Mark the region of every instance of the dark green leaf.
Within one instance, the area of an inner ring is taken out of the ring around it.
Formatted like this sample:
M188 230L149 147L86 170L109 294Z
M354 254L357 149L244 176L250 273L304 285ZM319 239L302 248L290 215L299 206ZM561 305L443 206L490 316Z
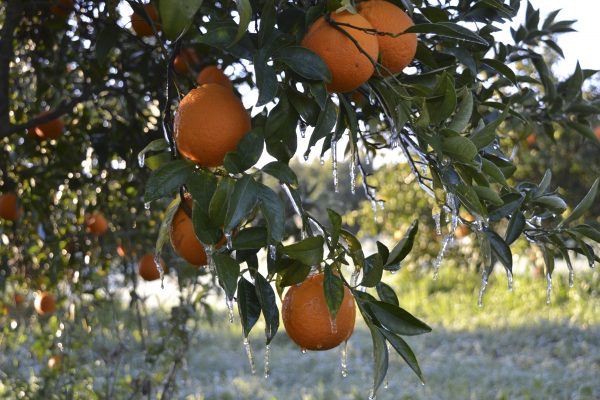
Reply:
M497 60L485 58L480 61L484 64L487 65L502 75L509 80L516 86L517 81L516 80L516 76L513 70L506 64Z
M191 175L186 182L186 186L194 201L198 203L205 213L208 215L208 212L211 200L216 190L217 184L217 178L212 174L203 170L198 170Z
M171 40L178 38L181 35L189 28L196 13L202 4L203 0L161 0L159 4L159 11L162 29L167 37Z
M95 49L96 59L100 65L104 65L107 57L111 49L117 46L119 41L119 34L121 30L118 26L112 24L108 24L104 29L99 32L96 43ZM162 138L161 140L165 145L166 143Z
M163 165L158 169L152 172L147 182L144 197L144 202L150 202L160 198L172 195L175 192L185 183L194 170L195 165L191 162L186 160L175 160Z
M242 137L235 150L227 153L224 160L224 167L231 173L241 173L253 166L260 158L262 154L264 146L263 128L255 128Z
M472 31L458 24L447 22L439 22L437 23L425 23L412 26L405 31L407 33L431 33L451 38L488 46L489 45L487 41Z
M261 274L255 274L255 285L257 297L265 320L265 328L266 344L269 344L277 332L279 325L279 311L277 306L275 293L267 280Z
M356 267L360 268L364 268L365 258L360 242L353 234L343 229L339 231L342 238L343 237L346 242L348 246L348 250L353 261Z
M363 278L360 285L366 287L372 287L376 285L380 282L382 277L383 271L383 263L380 254L375 253L366 258L364 267L363 272Z
M381 301L398 306L399 306L399 301L393 289L388 285L383 282L379 282L376 286L377 293Z
M504 121L509 114L509 108L507 105L502 114L493 122L487 125L470 136L471 141L475 144L478 149L480 149L487 146L493 142L497 136L496 132L501 123Z
M250 0L236 0L237 8L240 20L238 29L236 35L232 44L236 43L246 34L252 15L252 8Z
M496 258L502 263L506 270L512 273L512 267L513 263L512 258L512 253L507 243L495 232L491 230L485 230L485 233L489 240L491 247L491 249Z
M236 285L240 271L240 266L238 262L229 256L224 254L214 254L212 255L216 268L216 270L220 285L224 290L226 295L229 299L233 299L236 289Z
M465 162L471 162L477 154L478 150L472 141L465 137L461 136L452 136L450 137L444 137L442 140L442 148L444 153L448 155L452 158L458 161Z
M223 177L219 183L214 194L211 199L209 206L209 218L216 224L223 225L227 211L229 202L235 185L235 180L228 177Z
M299 261L308 266L317 265L323 261L323 250L324 240L322 236L316 236L310 237L287 246L283 246L283 252L291 258Z
M386 339L403 359L407 364L415 373L424 384L425 381L417 360L412 350L406 342L399 336L387 331L383 329L378 328L380 332L382 332Z
M273 55L273 59L281 62L287 65L295 72L307 79L331 82L331 74L325 62L315 53L305 47L297 46L289 46L277 50Z
M412 249L415 237L418 231L418 220L415 220L410 226L402 239L392 250L385 265L386 267L398 264L409 254Z
M192 211L192 220L194 231L198 239L203 243L209 245L216 245L223 237L223 233L219 225L215 224L211 221L205 208L194 199Z
M180 198L178 195L168 206L166 211L165 216L161 224L155 247L155 254L160 254L165 243L168 241L171 229L172 220L179 207L180 203Z
M283 275L281 282L281 286L285 287L289 286L303 282L311 271L311 266L304 264L297 260L293 265L288 268L284 270Z
M259 91L259 96L256 105L257 107L265 105L274 99L277 93L278 87L277 75L274 68L267 64L268 58L265 50L262 49L255 53L253 61L254 61L254 70L256 82L256 85Z
M334 103L328 98L324 110L320 113L314 130L309 140L308 150L305 152L305 156L309 154L311 149L320 139L324 138L329 135L332 131L336 123L337 115L337 109Z
M327 211L332 227L330 232L331 236L331 247L333 248L337 247L339 240L342 222L342 218L338 213L333 210L328 208Z
M274 161L265 165L262 169L263 172L268 174L278 179L282 183L297 186L298 182L297 177L293 170L286 164L278 161Z
M272 241L279 242L283 239L285 231L285 211L284 206L280 198L273 190L262 184L258 184L258 195L259 207L267 223L268 234Z
M254 285L244 278L242 276L238 283L237 301L244 337L248 337L250 332L260 317L261 309Z
M423 334L431 331L431 328L426 324L405 310L395 305L379 301L375 301L366 303L368 309L376 320L385 328L397 334L410 336Z
M247 174L236 182L231 196L229 202L224 222L224 228L225 232L230 232L253 210L257 203L258 199L258 186L252 177Z
M335 320L339 309L342 303L344 296L344 285L341 279L333 273L331 266L326 265L324 269L324 283L323 283L325 298L331 319Z
M267 246L267 229L263 227L251 227L240 230L232 239L232 245L233 249L239 250L243 250L258 249Z
M473 98L471 90L465 90L465 93L462 98L457 111L456 112L448 126L449 129L460 133L464 131L468 125L473 111Z
M598 187L600 183L600 178L597 178L586 195L567 218L565 218L557 227L561 227L566 225L582 216L590 207L594 202L598 191Z
M505 242L509 245L513 243L521 234L525 226L525 218L522 212L518 211L513 214L507 228Z
M576 232L585 236L593 240L598 243L600 243L600 231L593 227L589 225L583 224L579 225L575 227L570 229L571 231Z

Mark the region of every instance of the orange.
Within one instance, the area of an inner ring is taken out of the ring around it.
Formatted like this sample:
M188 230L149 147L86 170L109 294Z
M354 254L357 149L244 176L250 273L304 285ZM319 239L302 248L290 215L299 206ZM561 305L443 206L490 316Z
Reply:
M109 229L107 219L99 212L95 212L90 214L85 217L85 224L88 231L92 234L96 236L101 236L105 234Z
M14 297L14 302L16 306L18 306L25 302L25 297L22 295L18 293L15 293L13 297Z
M61 118L57 118L44 123L36 127L28 129L28 133L33 137L39 140L55 140L62 136L64 129L64 123ZM40 117L50 113L47 111L40 114Z
M8 220L13 221L17 220L19 216L19 211L17 205L17 196L14 192L9 192L4 194L0 195L0 218Z
M456 238L460 239L466 237L470 232L470 230L468 226L466 225L460 225L456 228L455 233Z
M191 73L193 69L195 69L200 62L200 60L197 54L193 48L183 48L180 52L175 58L173 62L173 66L175 71L179 74L185 75Z
M195 266L202 266L207 265L207 256L203 244L198 240L194 230L192 221L185 212L181 206L175 214L172 221L170 236L172 246L177 254L189 263ZM186 205L192 210L192 197L186 194ZM220 248L225 242L225 237L217 244L215 248Z
M597 138L600 139L600 126L596 127L594 131Z
M354 39L369 56L365 56L347 35L341 32L327 22L323 16L311 26L302 41L302 45L319 55L327 65L333 78L326 88L331 92L347 92L356 89L368 80L374 72L374 67L371 61L377 61L379 53L377 37L357 29L345 26L338 26ZM373 29L372 25L360 15L345 11L341 13L331 14L331 20L366 29Z
M213 83L221 85L231 90L233 89L232 83L224 72L216 66L212 65L204 68L197 76L196 81L199 85L201 85L209 83Z
M226 153L235 149L237 144L251 128L251 120L240 99L234 95L232 91L220 85L212 83L203 85L190 91L181 101L175 119L175 140L180 153L185 157L204 167L214 167L222 165Z
M61 17L67 17L74 8L74 0L55 0L50 8L50 12L55 15Z
M49 293L45 292L40 292L36 294L34 302L34 307L37 313L42 316L46 315L51 314L55 311L56 307L54 296Z
M62 361L62 356L60 355L54 355L48 359L48 363L47 364L49 369L52 369L59 368Z
M139 274L144 280L148 281L152 281L160 279L160 274L154 260L154 254L148 253L141 258L139 264ZM161 257L160 262L164 272L166 273L168 270L165 263Z
M349 289L344 286L344 297L335 319L335 325L331 322L331 317L326 303L323 284L325 276L321 273L309 277L303 282L290 288L285 295L282 306L282 318L287 333L294 342L304 349L311 350L327 350L335 347L349 339L354 329L356 313L354 299Z
M119 244L116 251L119 257L124 257L126 256L126 252L124 246L123 248L122 244Z
M414 24L411 18L401 9L395 5L389 2L381 0L370 0L358 4L357 9L362 16L379 32L386 32L396 34L402 33ZM411 63L416 53L417 45L417 37L415 33L410 33L394 37L387 35L376 35L379 44L380 58L380 62L386 69L382 71L382 75L396 74L402 71L405 67Z
M537 136L535 133L531 133L533 134L528 135L526 139L527 143L530 147L535 145L537 141Z
M133 29L138 36L142 37L146 37L153 36L154 32L153 28L147 21L143 16L136 13L131 14L131 24ZM157 32L161 30L160 24L158 23L159 19L158 11L154 5L150 3L151 4L144 4L143 6L145 11L147 15L153 22L155 28Z

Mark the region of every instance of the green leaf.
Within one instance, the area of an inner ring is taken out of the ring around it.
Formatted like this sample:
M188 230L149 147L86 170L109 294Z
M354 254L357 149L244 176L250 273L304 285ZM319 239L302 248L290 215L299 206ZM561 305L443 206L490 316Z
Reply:
M299 261L295 261L290 267L284 270L281 282L281 286L285 287L297 284L303 282L311 271L311 266L303 264Z
M592 130L588 124L584 124L568 120L562 122L569 128L574 130L583 136L592 141L595 145L600 146L600 140L595 134L594 130Z
M298 180L296 175L294 171L286 164L279 161L274 161L265 165L262 169L263 172L272 176L278 179L281 183L296 186L298 185Z
M155 152L162 151L168 148L168 143L163 139L156 139L147 144L138 154L138 160L142 163L141 161L143 160L147 152Z
M356 267L364 268L365 258L360 242L353 234L346 230L342 229L341 228L340 233L341 237L345 240L348 246L348 250L351 257Z
M191 175L186 182L186 186L194 201L198 203L203 211L208 215L208 212L211 200L217 188L217 179L213 174L202 170L198 170Z
M169 40L175 40L187 30L191 24L196 13L202 4L203 0L161 0L159 4L159 11L162 29Z
M465 90L465 93L462 98L457 111L456 112L448 126L449 129L460 133L464 131L468 125L473 111L473 96L471 90Z
M294 72L309 80L322 81L331 82L331 74L325 62L314 52L304 47L298 46L289 46L277 50L273 55L273 59L288 65Z
M488 229L485 233L489 240L492 252L496 257L503 265L506 270L512 273L512 267L513 263L512 258L512 253L507 243L497 233L493 231Z
M240 271L240 267L239 263L228 255L222 254L214 254L212 255L216 268L216 270L220 285L224 290L226 295L229 299L233 299L236 289L236 285Z
M253 166L260 158L262 154L264 146L264 140L263 127L253 129L242 137L235 150L227 153L224 160L224 167L231 173L241 173Z
M533 204L539 205L556 213L562 213L566 210L568 206L564 200L560 197L555 195L547 195L549 196L544 196L537 198L533 200Z
M228 208L229 200L233 192L235 181L231 178L227 177L223 177L219 183L213 196L209 204L209 214L210 220L219 225L223 225Z
M590 207L594 202L598 191L598 187L600 183L600 178L597 178L586 195L581 201L575 208L569 216L559 223L558 227L566 226L566 225L582 216Z
M328 98L324 109L319 115L316 126L311 135L308 146L305 156L309 154L311 149L319 140L328 136L332 131L336 123L337 117L337 109L334 103Z
M185 183L194 170L195 165L191 162L186 160L175 160L163 165L158 169L152 172L146 184L144 199L145 202L150 202L160 198L172 195L176 191Z
M223 233L219 224L214 224L209 217L205 207L204 209L194 198L192 210L192 220L194 231L198 240L207 245L216 245L223 237Z
M265 321L265 328L266 344L269 344L277 332L279 325L279 312L276 301L276 295L268 281L260 274L255 274L255 287L257 296Z
M486 186L472 186L473 189L477 195L479 199L486 201L494 205L499 206L504 205L503 201L497 193L492 189Z
M323 285L325 298L331 319L335 320L339 309L343 301L344 295L344 285L341 279L333 273L331 266L325 264L324 273L324 281Z
M101 65L105 64L108 55L111 49L117 46L119 41L119 34L121 30L118 26L111 24L107 24L105 28L101 30L98 34L95 47L95 51L97 62ZM166 144L163 138L159 140Z
M390 253L388 248L382 243L378 241L376 243L378 251L379 254L384 265L386 264L389 258Z
M366 302L366 306L374 318L386 329L397 334L402 335L411 336L418 335L430 332L431 328L427 324L415 317L404 309L389 303L378 301Z
M263 227L251 227L240 230L232 239L232 245L233 249L240 250L260 249L261 248L267 246L267 229Z
M283 252L291 258L300 261L307 266L311 266L319 264L323 261L323 250L324 240L322 236L313 236L287 246L283 246Z
M276 20L276 10L274 4L274 0L266 0L263 6L260 17L260 28L258 34L258 39L259 47L263 47L272 34L275 26Z
M398 306L399 306L399 301L393 289L388 285L383 282L379 282L376 286L377 293L381 301Z
M551 182L552 176L551 170L547 169L549 170L546 170L544 175L540 183L537 188L533 193L533 198L538 197L543 195L548 189Z
M331 234L331 248L335 248L339 242L339 238L342 224L342 217L338 213L331 209L327 207L327 212L332 226L330 234Z
M252 9L251 5L250 0L236 0L237 8L240 20L237 32L235 37L232 43L232 45L236 43L246 34L252 15Z
M457 98L453 79L445 71L440 77L433 94L434 97L427 100L429 116L433 124L439 124L445 121L456 109Z
M415 25L407 29L404 33L430 33L451 38L488 46L490 45L486 40L470 30L460 25L449 22L439 22L437 23L426 23Z
M522 212L516 211L512 216L509 222L506 232L505 238L505 242L509 245L513 243L520 236L523 231L525 227L525 218Z
M389 356L384 336L377 327L371 324L367 324L368 327L371 333L373 346L374 368L374 380L372 390L372 396L374 397L378 389L383 382L387 373L389 360Z
M224 222L224 232L230 232L253 210L257 203L258 199L258 187L252 176L247 175L236 181L229 203Z
M374 253L365 259L365 263L363 273L363 278L360 285L366 287L373 287L378 284L381 280L383 272L383 262L379 253Z
M392 266L398 264L409 254L412 249L415 237L418 231L418 220L415 220L410 226L402 239L392 250L385 265L387 267Z
M407 343L399 336L387 331L384 329L378 328L380 332L382 332L386 339L414 372L418 376L422 383L425 383L424 377L414 353Z
M490 67L502 75L510 81L515 85L517 84L516 76L513 70L506 64L497 60L485 58L480 61L484 64Z
M168 206L163 220L160 227L159 232L155 246L155 254L160 254L164 245L168 240L170 235L171 227L173 218L179 207L181 201L179 196L176 196L174 200L172 200Z
M238 283L237 298L238 310L240 317L243 331L243 335L247 338L250 332L260 317L261 309L254 285L241 276Z
M472 161L479 151L472 141L465 137L457 135L459 136L444 137L442 140L442 149L444 153L448 155L455 160L467 163Z
M285 208L280 198L273 190L262 184L258 184L258 195L259 207L267 223L268 234L272 241L279 242L283 239L285 232Z
M263 48L255 53L253 61L254 61L254 72L256 81L256 85L259 91L259 96L256 105L258 107L265 105L274 99L277 94L278 84L276 72L274 68L266 63L269 57Z
M471 141L475 144L478 149L485 147L493 142L496 137L496 132L501 123L504 121L509 114L509 106L507 105L502 114L493 122L485 126L476 132L470 137Z
M593 240L598 243L600 243L600 231L599 231L595 228L589 225L585 224L577 225L577 226L569 229L573 232L575 232L581 234Z
M504 186L509 186L504 175L498 166L491 161L487 159L482 157L482 171L487 175L494 181Z

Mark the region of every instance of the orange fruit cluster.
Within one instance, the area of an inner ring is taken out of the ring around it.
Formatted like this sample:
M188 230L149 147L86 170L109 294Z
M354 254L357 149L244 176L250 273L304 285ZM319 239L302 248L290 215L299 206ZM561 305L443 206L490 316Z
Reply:
M285 329L290 338L303 349L310 350L327 350L335 347L347 340L352 335L355 323L356 313L354 298L348 287L344 287L344 297L336 316L335 322L332 321L326 302L324 290L324 275L320 273L309 277L299 285L293 286L287 291L282 304L282 317Z
M309 29L302 41L302 45L319 55L327 65L333 78L326 88L331 92L348 92L356 89L367 81L375 71L374 62L381 61L383 75L399 73L412 61L416 53L417 39L415 33L398 35L413 25L413 21L402 9L391 3L381 0L369 0L358 4L358 14L353 14L346 11L330 14L331 24L323 17L319 18Z

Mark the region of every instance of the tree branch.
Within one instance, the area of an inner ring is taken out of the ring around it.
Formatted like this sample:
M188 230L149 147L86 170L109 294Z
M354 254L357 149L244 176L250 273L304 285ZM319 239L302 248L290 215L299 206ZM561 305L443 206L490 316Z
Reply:
M0 32L0 127L9 127L9 91L10 63L14 56L13 37L15 29L18 24L21 14L22 0L8 0L5 7L5 14L4 23ZM0 139L9 134L2 133Z

